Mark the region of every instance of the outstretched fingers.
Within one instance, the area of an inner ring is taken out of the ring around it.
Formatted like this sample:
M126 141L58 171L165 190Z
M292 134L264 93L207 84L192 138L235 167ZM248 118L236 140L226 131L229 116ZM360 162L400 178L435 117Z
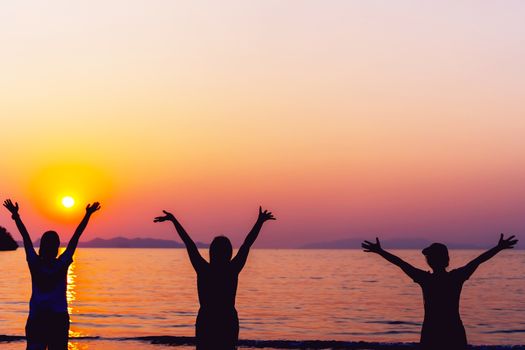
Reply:
M375 252L373 248L373 246L372 248L369 244L363 243L362 242L361 246L364 252Z
M164 216L159 216L155 217L153 221L156 222L161 222L174 219L174 215L172 213L168 212L165 210L163 210Z
M155 217L153 221L156 222L162 222L167 220L168 219L164 216L158 216L160 217Z
M174 218L175 216L171 213L168 211L164 210L162 211L165 215L166 213L166 217L169 219L170 218Z
M500 239L498 245L500 248L505 249L513 249L514 247L518 242L518 241L515 236L516 235L511 235L510 237L506 238L505 239L503 234L500 234Z
M364 241L361 245L365 252L371 252L378 253L382 250L379 240L377 236L376 239L375 243L371 242L372 241L364 240Z
M16 201L14 205L13 203L10 199L6 199L3 204L4 208L5 207L13 214L19 211L19 206L17 202Z
M264 213L266 216L268 220L276 220L276 219L273 214L272 212L269 212L265 210Z
M91 214L101 209L100 203L99 202L95 202L92 204L87 204L86 208L86 212L87 212Z
M274 217L273 213L267 210L265 210L263 211L261 206L259 206L259 220L265 221L270 220L276 220L276 218Z

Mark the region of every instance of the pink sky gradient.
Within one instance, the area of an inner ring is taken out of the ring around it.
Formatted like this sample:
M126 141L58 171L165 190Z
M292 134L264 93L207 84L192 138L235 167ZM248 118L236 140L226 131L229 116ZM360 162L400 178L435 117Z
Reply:
M164 209L172 210L197 240L208 242L216 234L227 234L238 244L255 221L259 204L273 211L279 220L265 227L257 247L291 247L310 242L357 237L418 237L446 242L496 242L499 232L525 232L525 44L525 3L521 1L445 1L426 3L414 1L299 1L151 2L110 0L85 3L20 1L0 5L0 37L3 49L0 58L0 106L2 162L0 196L17 200L35 240L45 229L56 228L68 238L81 216L81 207L69 212L56 207L56 198L68 191L81 202L100 200L104 208L94 219L83 239L114 236L176 238L169 226L151 222ZM7 212L2 212L0 224L15 232Z

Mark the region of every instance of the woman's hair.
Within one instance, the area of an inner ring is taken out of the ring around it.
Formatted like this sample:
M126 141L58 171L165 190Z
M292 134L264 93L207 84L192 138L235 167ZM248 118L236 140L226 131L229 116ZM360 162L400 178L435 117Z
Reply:
M44 259L53 259L57 257L60 244L60 239L58 234L54 231L46 231L42 236L40 241L39 256Z
M209 248L210 264L221 264L226 263L230 261L232 257L232 245L230 241L227 237L223 236L216 236L213 240Z

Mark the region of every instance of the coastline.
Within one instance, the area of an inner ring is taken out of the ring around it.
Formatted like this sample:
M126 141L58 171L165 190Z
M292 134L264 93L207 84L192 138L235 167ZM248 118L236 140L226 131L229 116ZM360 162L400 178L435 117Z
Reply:
M348 341L314 340L253 340L241 339L238 344L240 348L253 348L274 350L281 349L337 349L360 350L406 350L417 349L417 343ZM91 337L71 338L70 341L73 349L83 349L112 350L117 349L125 344L127 349L153 349L159 346L165 346L176 347L179 349L193 349L195 344L195 338L183 336L145 336L143 337L131 337L113 338ZM2 347L8 350L15 350L22 349L25 345L25 337L21 336L16 336L0 335L0 343ZM523 345L470 345L469 349L478 350L525 350L525 344Z

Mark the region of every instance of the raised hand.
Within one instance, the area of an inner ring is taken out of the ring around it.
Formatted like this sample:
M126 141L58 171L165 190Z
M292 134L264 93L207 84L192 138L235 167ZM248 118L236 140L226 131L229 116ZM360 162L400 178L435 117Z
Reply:
M16 201L14 205L10 199L8 199L4 201L3 206L7 208L12 215L17 215L19 210L19 206L17 202Z
M259 208L258 222L264 222L270 220L276 220L272 213L266 210L263 211L261 205Z
M154 222L175 221L175 218L173 214L168 212L164 210L163 209L164 216L159 216L154 218Z
M497 247L502 250L505 249L512 249L518 241L513 234L512 236L511 236L506 239L504 239L504 235L502 234L501 233L500 238Z
M90 215L95 212L99 210L101 207L99 203L100 202L95 202L92 204L88 204L86 207L86 213Z
M365 240L361 245L364 251L367 252L379 253L383 251L382 247L381 247L379 239L376 236L376 243L373 243L369 241Z
M24 248L26 253L26 257L29 259L30 256L35 256L37 255L35 251L29 234L19 215L19 206L17 202L13 203L10 199L6 199L3 204L3 205L11 214L12 219L15 221L17 228L22 236L24 244Z

